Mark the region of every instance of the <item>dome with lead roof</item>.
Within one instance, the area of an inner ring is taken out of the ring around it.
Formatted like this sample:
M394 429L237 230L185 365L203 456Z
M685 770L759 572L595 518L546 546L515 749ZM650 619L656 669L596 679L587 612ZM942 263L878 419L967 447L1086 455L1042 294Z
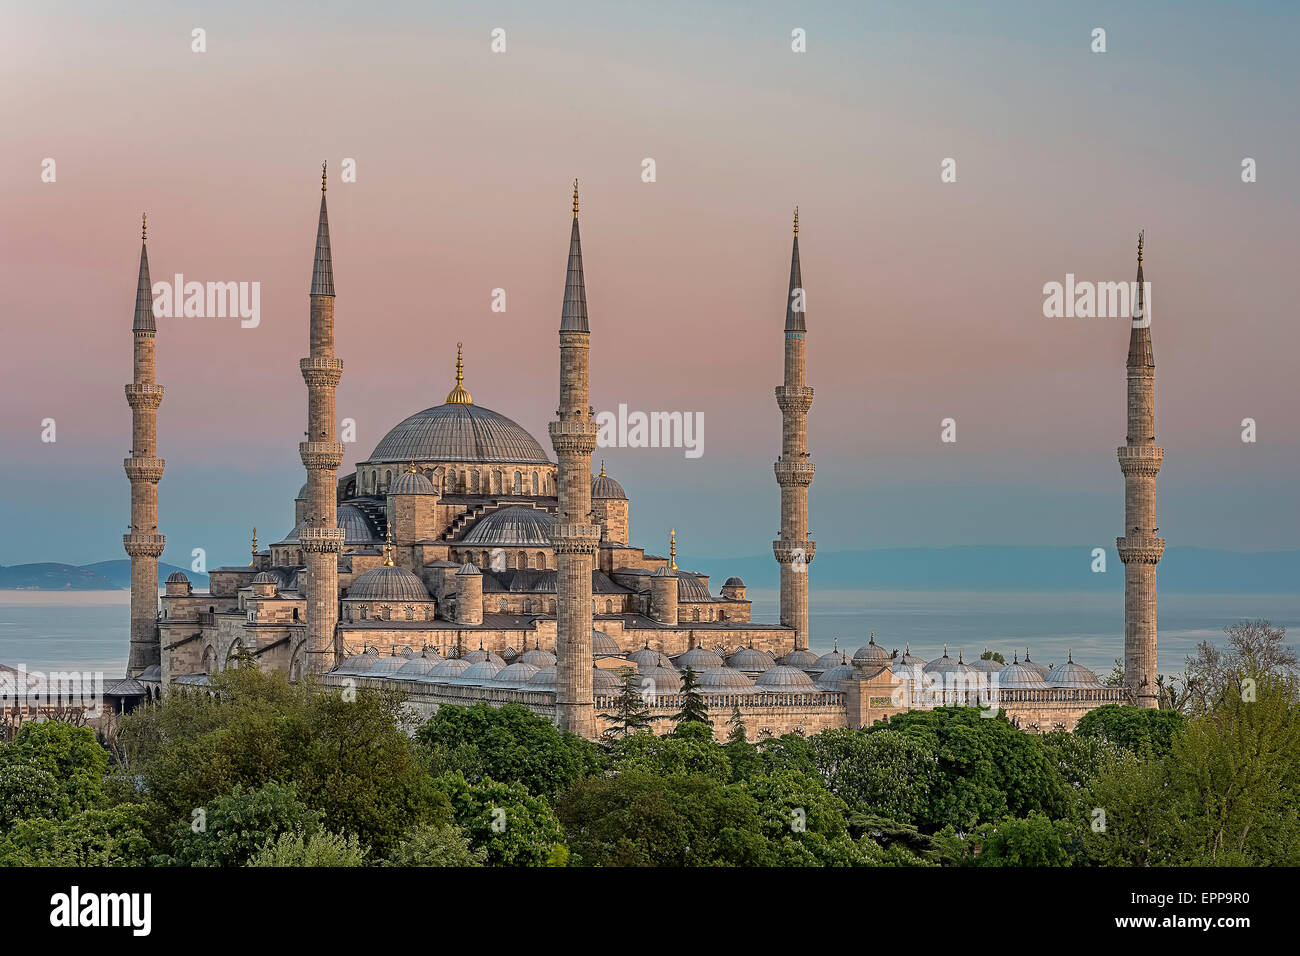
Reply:
M999 689L1046 689L1050 687L1039 673L1018 660L1018 658L1013 658L1013 663L1008 665L998 672L997 682Z
M806 673L798 668L782 665L776 665L763 672L755 681L755 687L766 690L816 690L815 685L811 677Z
M496 683L525 684L542 669L534 665L523 661L517 661L497 671L493 678Z
M392 483L388 490L388 496L401 495L436 495L437 493L431 480L421 473L408 470L400 474Z
M1026 652L1026 658L1019 663L1035 672L1045 679L1050 672L1050 668L1043 664L1031 660L1029 654L1029 650L1027 647Z
M421 657L414 657L409 659L396 672L398 676L422 676L429 673L440 661Z
M790 652L780 659L780 663L801 668L806 670L813 669L818 669L819 657L808 649L798 649Z
M432 599L427 589L421 580L411 572L394 566L383 565L369 570L356 579L348 590L347 599L352 600L406 602L428 602Z
M501 667L505 667L505 660L500 656L480 646L478 649L465 653L460 659L470 664L479 663L485 661L490 661Z
M622 650L614 639L604 632L593 628L592 636L593 644L593 656L601 657L616 656L622 656Z
M621 682L617 673L603 668L593 668L593 693L617 693L621 687Z
M751 647L741 647L726 660L726 666L745 672L755 673L765 671L775 666L775 658L767 652Z
M369 462L390 462L519 463L552 464L540 444L521 426L507 417L485 407L459 401L425 409L410 416L393 427L380 441L369 458Z
M655 693L660 694L670 694L680 692L682 684L681 675L670 667L657 666L639 668L639 673L642 681L647 680L652 682Z
M464 543L485 546L529 546L551 547L552 534L556 524L556 517L548 511L524 506L511 506L491 511L478 520L463 539Z
M620 483L605 473L603 460L600 473L591 480L591 499L617 499L626 500L627 496Z
M639 672L645 673L647 668L657 667L674 668L672 661L661 652L648 648L648 642L645 647L627 655L628 659L637 665Z
M1096 674L1088 668L1072 661L1072 652L1070 652L1066 663L1053 668L1047 675L1045 679L1050 685L1066 688L1089 688L1101 686Z
M848 662L848 658L846 654L838 649L838 642L836 638L833 650L820 656L812 669L817 670L827 670L835 666Z
M442 661L429 671L427 675L430 679L447 678L460 678L472 665L463 659L451 658Z
M556 655L552 652L536 648L528 650L521 655L520 660L524 663L532 665L540 669L547 668L556 665L557 661Z
M723 661L721 656L714 652L698 646L690 649L677 657L674 662L676 667L683 671L688 667L700 674L709 669L723 667Z
M460 676L466 681L490 681L503 669L503 665L491 659L484 659L470 665Z
M166 580L166 584L185 583L190 583L188 578L182 571L177 571L171 573Z
M703 693L734 693L752 690L754 686L754 681L740 671L729 667L719 666L700 672L697 682L697 688Z
M408 663L408 658L404 657L379 657L370 668L367 673L372 676L377 675L391 674L395 673Z
M840 664L820 673L815 682L818 688L831 691L841 691L840 681L854 679L855 674L853 664Z
M872 632L868 644L861 647L854 654L852 660L853 664L860 667L878 667L892 663L892 657L884 648L874 642L874 632Z

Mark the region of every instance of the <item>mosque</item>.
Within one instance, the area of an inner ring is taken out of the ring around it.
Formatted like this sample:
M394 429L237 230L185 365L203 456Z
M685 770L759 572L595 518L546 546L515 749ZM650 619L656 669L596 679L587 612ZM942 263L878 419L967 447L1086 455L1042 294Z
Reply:
M956 703L1000 707L1025 730L1071 729L1084 712L1110 702L1155 706L1155 570L1164 542L1154 536L1154 481L1164 453L1154 442L1154 370L1149 329L1134 321L1128 360L1129 438L1118 454L1126 482L1126 535L1117 542L1126 568L1125 687L1108 687L1073 660L1052 669L1018 656L1010 665L943 656L931 662L869 641L854 653L809 651L809 569L816 550L808 530L808 495L815 468L806 446L806 420L814 395L805 378L806 325L796 215L783 339L785 376L774 392L782 421L781 452L773 468L780 491L780 536L772 544L780 572L780 623L755 623L743 581L731 576L716 591L706 574L678 567L675 535L665 558L632 543L630 501L622 483L591 464L598 431L587 388L592 331L585 293L576 181L559 339L559 408L548 429L554 460L534 437L507 416L475 402L466 385L464 354L458 345L454 384L444 402L400 420L353 469L340 477L345 447L336 440L334 394L344 366L334 353L335 294L324 171L308 311L310 353L298 363L308 394L306 439L298 447L307 474L283 537L260 551L254 531L250 564L212 569L207 592L196 592L183 572L169 576L159 607L157 562L166 541L158 529L157 488L165 463L157 455L156 415L164 390L155 380L155 326L147 252L143 239L133 329L135 380L125 388L133 419L133 451L124 463L131 486L131 530L123 539L133 567L128 675L105 693L123 707L182 686L202 686L226 667L248 664L331 687L366 686L401 690L415 715L427 716L445 704L517 703L580 735L594 739L609 730L621 671L638 674L656 731L671 729L686 669L694 671L718 732L738 713L750 738L867 725L906 709Z

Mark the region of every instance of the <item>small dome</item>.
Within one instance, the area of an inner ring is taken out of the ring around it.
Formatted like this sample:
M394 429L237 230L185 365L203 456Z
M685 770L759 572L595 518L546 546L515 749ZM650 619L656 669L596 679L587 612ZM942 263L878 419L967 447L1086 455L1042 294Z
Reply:
M741 647L725 661L727 666L741 671L755 673L765 671L775 666L775 658L767 652L750 647Z
M681 675L670 667L658 666L651 667L640 667L639 672L643 681L648 679L652 682L656 693L665 694L678 693L682 687Z
M557 663L556 655L549 651L536 648L524 652L520 659L524 663L532 665L540 669L547 668L553 666Z
M593 693L613 693L618 692L621 686L621 682L617 673L603 668L593 668Z
M416 656L407 660L396 672L398 676L421 676L429 673L440 661Z
M627 495L619 482L605 474L604 466L602 461L601 473L597 476L592 478L591 485L591 498L596 499L616 499L627 500Z
M496 674L503 669L503 665L491 659L485 659L472 664L461 674L462 678L468 681L489 681L495 678Z
M833 651L822 655L817 660L813 669L822 670L827 670L840 664L847 663L848 659L847 655L836 647Z
M460 567L455 574L468 576L481 575L480 570L473 564L467 562Z
M910 644L907 644L902 654L897 658L896 663L903 665L911 665L923 667L928 663L925 659L922 659L912 654L910 650Z
M651 577L672 577L676 576L676 572L667 566L663 566L652 572Z
M479 663L485 661L490 661L501 667L505 667L505 661L501 656L481 648L466 653L460 659L470 664Z
M408 663L408 659L404 657L379 657L369 669L368 674L375 675L392 674L396 672Z
M166 578L166 584L189 583L188 577L181 571L177 571L172 573Z
M593 656L622 656L622 651L616 641L603 631L593 629Z
M431 600L430 594L421 580L411 572L394 566L380 566L367 571L354 581L347 594L348 600L427 602Z
M792 666L807 670L812 669L818 669L819 657L808 649L797 649L790 652L780 659L780 663L788 666Z
M270 584L278 587L279 583L278 579L267 571L263 571L254 576L251 582L253 584Z
M628 659L637 665L639 672L645 673L646 669L658 666L670 669L674 668L672 661L661 652L651 649L648 645L626 656Z
M743 580L737 576L731 576L724 583L723 587L745 587Z
M400 474L392 483L388 491L388 495L436 495L437 493L431 480L423 474L409 470Z
M1067 663L1053 668L1047 675L1045 679L1051 685L1068 688L1098 687L1100 683L1095 673L1085 666L1072 662L1072 651L1067 660Z
M1038 672L1017 660L1013 660L1013 663L1008 665L998 672L997 680L999 688L1006 689L1045 689L1049 686Z
M1050 672L1050 668L1045 665L1031 661L1029 655L1029 650L1026 648L1026 660L1019 662L1024 666L1035 672L1045 679Z
M557 666L551 666L538 669L528 681L529 686L541 688L555 688L557 681Z
M854 667L850 664L839 664L821 673L816 680L817 687L831 691L841 691L840 682L854 678Z
M712 600L707 586L702 578L698 575L690 572L677 571L678 585L678 601L683 602L704 602Z
M947 648L945 644L944 652L942 657L931 661L923 666L923 672L928 675L945 673L954 669L957 665L956 661L948 656Z
M675 666L682 671L689 667L700 675L707 670L723 667L723 660L717 653L697 646L678 656L675 660Z
M379 659L377 655L368 653L361 653L348 658L336 668L335 673L347 675L360 675L368 672L373 664Z
M742 672L729 667L717 666L704 671L699 675L697 686L702 693L733 693L752 690L754 686L754 682Z
M783 665L776 665L764 671L755 682L755 686L762 689L783 690L816 690L813 680L803 671L797 668Z
M522 661L518 661L498 670L493 678L495 682L504 683L525 684L542 669L534 665Z
M427 675L430 679L447 678L460 678L472 665L463 659L450 658L442 661L429 671Z
M547 511L525 506L510 506L490 512L478 520L462 540L467 544L494 546L532 546L551 547L552 533L556 525L556 517Z
M986 674L993 674L1001 671L1005 664L992 658L981 658L971 661L969 666L977 670Z
M874 632L870 638L868 644L858 649L853 656L852 663L860 667L877 667L892 663L892 657L884 648L874 642Z

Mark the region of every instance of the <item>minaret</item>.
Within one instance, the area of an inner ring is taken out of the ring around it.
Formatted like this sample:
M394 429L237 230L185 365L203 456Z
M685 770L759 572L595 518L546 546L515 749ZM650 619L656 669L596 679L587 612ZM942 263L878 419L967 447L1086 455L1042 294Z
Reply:
M335 389L342 375L342 362L334 357L334 289L326 201L326 171L323 163L321 188L322 194L310 295L310 356L300 360L300 369L308 390L308 428L305 441L300 444L300 455L307 472L306 526L299 530L307 571L305 669L306 673L322 673L336 666L336 629L339 607L337 564L346 533L337 526L337 470L343 458L343 445L335 440Z
M1120 466L1125 479L1125 535L1117 539L1117 550L1125 568L1125 625L1124 662L1126 682L1135 704L1142 707L1157 708L1157 622L1156 571L1166 542L1156 535L1155 481L1162 464L1164 449L1154 443L1154 363L1150 331L1150 317L1146 314L1143 269L1143 234L1138 234L1137 305L1132 324L1127 365L1127 442L1117 450Z
M133 327L134 372L132 383L125 386L126 399L132 411L132 452L123 464L131 486L131 530L123 537L125 549L131 560L130 647L127 676L136 677L150 665L161 665L161 643L157 625L158 593L158 560L165 547L165 536L158 533L157 485L164 471L164 460L157 457L156 413L163 397L163 387L155 383L155 341L156 325L152 307L151 285L147 255L147 218L142 216L142 241Z
M558 517L552 537L557 563L557 715L559 728L590 739L595 737L593 694L592 603L592 576L601 529L591 519L591 459L598 431L589 402L589 358L590 340L578 221L578 183L574 181L573 220L560 332L560 401L556 420L548 426L558 463Z
M785 327L784 384L775 389L777 403L782 413L782 451L774 467L781 494L781 530L779 540L773 541L773 550L780 567L780 624L794 629L794 649L807 649L809 644L808 565L814 557L816 543L808 538L808 489L813 479L814 465L807 452L806 419L813 400L813 389L805 384L805 297L801 277L798 241L798 208L794 212L794 235Z

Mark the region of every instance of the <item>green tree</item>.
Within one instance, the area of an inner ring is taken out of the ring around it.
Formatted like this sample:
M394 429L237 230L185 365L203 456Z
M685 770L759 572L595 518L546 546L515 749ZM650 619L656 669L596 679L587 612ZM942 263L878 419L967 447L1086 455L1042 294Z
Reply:
M198 814L176 825L174 862L180 865L227 867L244 865L259 850L285 833L297 833L309 838L321 828L322 813L307 806L299 797L294 786L269 781L256 790L246 790L238 784L231 794L216 798Z
M1070 841L1069 825L1063 822L1053 821L1039 813L1032 813L1026 819L1009 818L990 824L986 824L970 839L980 845L980 850L973 860L976 866L1012 866L1061 867L1071 865L1072 860L1067 848Z
M641 692L640 679L632 668L623 668L620 672L620 687L615 699L615 709L613 713L600 715L609 719L614 725L615 731L625 736L649 730L651 725L650 713Z
M19 821L43 818L55 819L66 816L70 809L65 795L54 776L45 769L21 762L0 762L0 832Z
M121 804L107 808L86 808L59 820L44 818L17 820L4 832L0 833L0 866L76 867L143 866L150 861L152 847L144 832L146 821L145 807L137 804Z
M89 728L76 726L60 721L43 721L23 724L11 745L0 750L0 763L18 763L44 770L54 777L68 810L77 810L100 804L103 778L108 766L108 755Z
M365 865L365 853L356 835L345 836L325 831L317 831L308 835L301 832L286 832L257 852L246 864L251 867L359 867Z
M681 710L673 716L678 728L689 723L694 723L710 725L707 704L697 688L698 678L693 668L688 666L683 675L681 692L683 696L683 702Z
M818 774L831 793L843 800L852 811L885 817L905 823L914 823L923 818L940 783L941 776L937 754L924 740L885 728L870 734L848 729L826 730L807 739L807 749Z
M518 784L506 784L487 779L474 783L469 783L461 773L455 772L438 777L438 784L450 797L456 823L468 836L473 850L485 851L488 865L527 866L551 866L565 857L563 835L554 812L544 799L531 794Z
M619 772L634 770L661 775L705 774L724 782L730 780L732 772L727 750L713 739L711 725L685 722L673 734L661 737L646 733L621 738L613 743L607 755L607 763L610 769Z
M1088 712L1079 719L1074 732L1079 737L1101 740L1138 754L1149 754L1155 757L1162 757L1170 753L1174 739L1186 723L1185 717L1177 711L1139 707L1128 705L1108 704Z
M406 867L481 867L487 858L487 849L473 849L464 831L454 826L426 826L416 827L407 834L387 858L387 865Z

